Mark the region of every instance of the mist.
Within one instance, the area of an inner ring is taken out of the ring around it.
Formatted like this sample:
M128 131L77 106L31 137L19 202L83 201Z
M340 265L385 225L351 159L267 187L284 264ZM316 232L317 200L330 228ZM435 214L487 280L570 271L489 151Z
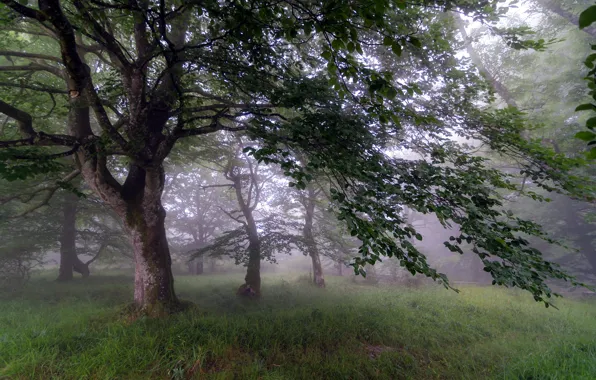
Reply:
M300 1L40 0L36 2L1 1L0 10L0 274L0 379L513 379L596 379L595 118L596 104L596 6L586 0L452 1Z

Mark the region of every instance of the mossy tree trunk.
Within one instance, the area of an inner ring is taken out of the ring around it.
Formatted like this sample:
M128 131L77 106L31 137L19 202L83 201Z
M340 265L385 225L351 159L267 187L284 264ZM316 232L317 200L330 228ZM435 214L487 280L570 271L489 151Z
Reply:
M161 195L163 190L164 180L163 168L160 166L156 168L144 169L137 167L132 168L137 172L131 178L138 178L138 187L129 194L124 194L126 210L120 210L125 212L125 227L130 237L134 253L135 267L135 277L134 300L137 307L144 313L150 315L161 315L176 307L179 303L174 291L174 280L171 268L171 258L166 234L165 223L166 212L161 203Z

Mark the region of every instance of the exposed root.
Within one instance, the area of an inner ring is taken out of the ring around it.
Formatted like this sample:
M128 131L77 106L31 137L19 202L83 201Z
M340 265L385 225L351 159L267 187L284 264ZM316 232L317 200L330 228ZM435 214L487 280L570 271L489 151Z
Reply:
M249 284L242 284L238 289L236 293L238 295L236 296L244 297L250 299L254 299L259 298L259 294L253 289L251 287Z

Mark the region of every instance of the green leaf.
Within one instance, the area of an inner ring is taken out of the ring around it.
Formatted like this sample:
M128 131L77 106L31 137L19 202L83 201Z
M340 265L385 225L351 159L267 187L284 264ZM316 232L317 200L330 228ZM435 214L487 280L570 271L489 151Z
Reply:
M575 112L583 111L592 110L596 111L596 105L591 104L587 103L589 104L583 104L579 106L575 109Z
M593 23L596 22L596 6L591 6L580 14L579 21L579 29L583 29L589 26Z
M595 117L588 119L586 123L586 126L588 129L592 129L596 128L596 117Z
M414 37L409 37L409 42L414 46L418 48L422 48L422 44L421 42L418 38Z
M577 133L576 132L575 138L580 139L584 141L591 141L596 138L596 134L592 132L588 131L581 131Z
M589 151L586 154L586 158L589 159L596 159L596 147L594 148L593 148Z
M400 44L396 42L394 42L391 46L393 53L398 56L401 56L402 52L402 48Z
M594 68L594 61L596 61L596 53L592 54L590 54L586 59L584 63L588 68Z

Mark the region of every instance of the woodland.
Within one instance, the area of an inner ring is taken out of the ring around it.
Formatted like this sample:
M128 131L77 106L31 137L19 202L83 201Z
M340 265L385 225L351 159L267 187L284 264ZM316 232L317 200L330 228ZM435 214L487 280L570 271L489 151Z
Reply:
M596 4L586 0L11 0L0 0L0 363L0 378L131 378L370 379L433 378L596 379L596 252L594 243L596 172Z

